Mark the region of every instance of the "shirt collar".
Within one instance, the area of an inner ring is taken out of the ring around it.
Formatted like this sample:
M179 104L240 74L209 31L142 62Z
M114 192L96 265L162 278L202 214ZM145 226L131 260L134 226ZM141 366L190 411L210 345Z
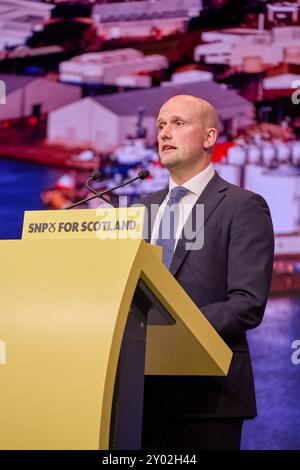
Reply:
M185 182L182 186L188 189L193 193L199 197L208 183L214 175L215 173L214 169L212 164L210 163L205 169L191 178ZM169 194L172 189L178 185L173 181L171 177L170 176L169 183Z

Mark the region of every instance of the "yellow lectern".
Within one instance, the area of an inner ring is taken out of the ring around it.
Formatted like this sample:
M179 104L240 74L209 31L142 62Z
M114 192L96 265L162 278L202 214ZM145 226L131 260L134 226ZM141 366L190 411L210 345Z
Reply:
M135 449L140 448L144 374L191 375L227 375L232 353L174 278L161 262L161 250L140 239L101 239L85 237L80 231L87 211L72 211L72 222L78 223L79 230L77 240L70 232L60 237L53 231L71 212L56 211L56 216L43 211L44 233L36 221L27 223L35 237L23 234L23 240L0 241L1 272L0 277L1 292L0 299L0 417L0 449ZM77 221L74 212L81 214ZM49 237L44 236L47 229Z

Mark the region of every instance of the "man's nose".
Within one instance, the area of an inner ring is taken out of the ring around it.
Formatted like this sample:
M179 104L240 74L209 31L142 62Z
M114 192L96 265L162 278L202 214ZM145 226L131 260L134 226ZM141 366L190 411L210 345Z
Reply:
M167 125L166 124L160 132L159 137L163 140L171 138L171 131L170 126Z

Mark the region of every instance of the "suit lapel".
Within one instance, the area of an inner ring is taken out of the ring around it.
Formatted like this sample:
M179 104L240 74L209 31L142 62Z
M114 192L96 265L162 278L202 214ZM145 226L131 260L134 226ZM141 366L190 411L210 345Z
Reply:
M186 224L189 224L189 227L192 227L192 222L196 220L196 204L204 204L204 222L195 230L195 240L198 233L202 230L204 225L212 213L220 203L226 194L226 190L229 184L215 173L215 174L202 193L193 208ZM178 241L174 254L170 268L170 272L175 275L187 254L189 250L186 248L186 244L190 244L194 242L185 238L184 229L181 237Z

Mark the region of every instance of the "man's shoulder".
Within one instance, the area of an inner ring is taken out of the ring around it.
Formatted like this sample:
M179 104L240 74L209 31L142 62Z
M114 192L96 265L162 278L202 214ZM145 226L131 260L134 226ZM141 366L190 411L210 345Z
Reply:
M262 196L250 190L241 187L229 182L218 176L221 181L227 185L228 200L231 202L235 201L238 205L242 204L246 201L251 200L258 200L266 202Z
M269 206L264 197L257 193L240 187L234 184L228 182L219 177L222 181L224 186L226 182L226 197L224 197L222 201L223 205L224 216L236 221L240 224L241 219L246 220L260 221L263 225L266 221L269 225L271 215Z

